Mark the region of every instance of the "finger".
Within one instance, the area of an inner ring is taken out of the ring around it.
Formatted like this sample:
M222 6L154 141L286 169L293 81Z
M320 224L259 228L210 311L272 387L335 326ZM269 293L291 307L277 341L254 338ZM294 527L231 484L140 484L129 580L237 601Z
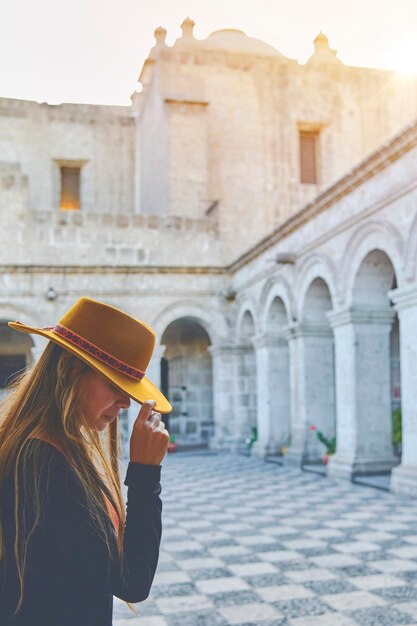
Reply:
M153 409L156 405L156 402L153 400L148 400L143 403L143 404L139 412L138 417L139 420L145 422L147 421L152 413Z
M156 412L152 412L152 413L149 418L148 421L152 426L152 427L156 427L160 424L161 420L161 416L160 414Z

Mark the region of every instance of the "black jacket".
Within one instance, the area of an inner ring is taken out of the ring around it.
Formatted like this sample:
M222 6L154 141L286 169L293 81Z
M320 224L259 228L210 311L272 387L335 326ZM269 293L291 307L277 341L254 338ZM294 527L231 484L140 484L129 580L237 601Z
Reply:
M42 445L42 452L50 461L50 476L42 511L42 520L31 538L27 555L23 607L16 617L11 616L19 598L19 580L14 558L14 507L15 501L13 479L11 475L0 481L0 516L4 535L6 555L0 563L0 626L112 626L113 595L130 602L140 602L148 596L157 565L161 535L160 467L129 463L124 484L128 486L127 516L124 536L125 574L123 578L117 550L116 535L109 517L108 521L112 546L112 558L110 558L105 543L92 526L81 487L71 466L63 454L48 442L30 440L25 446ZM34 520L30 498L24 498L28 513L24 518L30 522ZM40 483L46 487L46 472Z

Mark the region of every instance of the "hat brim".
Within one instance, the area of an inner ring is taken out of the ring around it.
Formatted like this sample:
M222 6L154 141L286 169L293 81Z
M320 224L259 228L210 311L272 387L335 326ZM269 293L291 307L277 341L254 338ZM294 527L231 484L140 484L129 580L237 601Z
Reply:
M162 413L168 413L172 411L172 406L162 393L145 375L143 379L139 381L129 377L95 358L76 346L70 343L50 330L27 326L19 322L8 322L9 326L21 332L37 334L59 345L66 350L78 357L98 372L104 375L115 385L130 396L134 400L142 404L148 400L155 400L156 404L155 411Z

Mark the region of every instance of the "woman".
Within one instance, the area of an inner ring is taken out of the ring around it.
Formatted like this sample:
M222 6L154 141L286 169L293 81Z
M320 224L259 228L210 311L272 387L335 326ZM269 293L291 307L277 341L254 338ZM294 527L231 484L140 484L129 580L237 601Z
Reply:
M157 565L161 533L160 464L167 450L169 436L159 414L171 411L171 405L144 374L154 347L155 335L147 325L108 305L82 297L53 327L33 328L17 322L9 325L20 331L40 334L50 340L36 366L21 377L0 410L0 625L8 626L111 626L113 594L128 602L140 602L148 596ZM130 459L124 484L128 487L127 513L123 504L119 472L117 412L129 406L131 397L142 404L130 438Z

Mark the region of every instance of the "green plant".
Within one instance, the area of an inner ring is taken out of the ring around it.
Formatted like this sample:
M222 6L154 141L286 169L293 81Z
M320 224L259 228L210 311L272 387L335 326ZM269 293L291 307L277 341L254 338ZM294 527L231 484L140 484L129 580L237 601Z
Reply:
M326 454L334 454L336 450L336 437L328 438L320 431L318 430L316 433L317 437L321 443L323 443L326 448Z
M401 409L397 407L392 413L392 442L394 446L400 446L402 442L402 418Z
M251 449L253 445L257 440L257 429L256 427L252 427L251 430L252 434L251 437L246 440L247 446L249 450Z

